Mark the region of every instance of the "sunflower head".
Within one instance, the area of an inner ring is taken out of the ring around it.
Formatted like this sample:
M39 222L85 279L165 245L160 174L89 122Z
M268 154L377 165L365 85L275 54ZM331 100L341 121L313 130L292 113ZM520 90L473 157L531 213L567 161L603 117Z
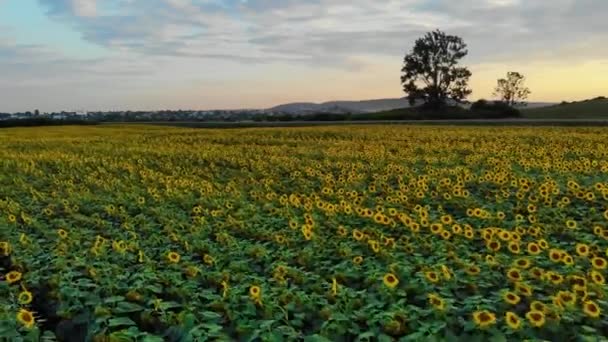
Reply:
M530 242L527 246L528 253L531 255L537 255L541 253L541 248L538 244L534 242Z
M518 330L521 326L521 320L517 314L513 312L509 311L505 313L505 321L509 328L513 330Z
M528 285L522 282L519 282L515 284L515 289L517 293L526 297L530 297L532 294L532 288Z
M10 255L11 251L11 247L9 243L4 241L2 242L0 242L0 256L6 256Z
M433 283L437 283L439 280L439 276L437 273L437 272L432 271L428 271L424 273L427 280Z
M527 269L530 267L531 263L529 259L524 258L520 258L515 260L514 265L522 269Z
M532 310L526 313L526 317L530 324L534 327L542 327L545 323L545 316L544 312L535 310Z
M21 305L27 305L31 303L33 299L33 297L32 293L26 290L23 290L18 296L18 300Z
M258 286L254 286L256 285L249 287L249 293L250 297L256 299L260 297L261 295L261 288Z
M576 252L581 256L587 256L589 252L589 246L586 244L580 243L576 245Z
M574 306L576 302L576 295L573 293L569 291L559 291L557 295L558 300L559 298L560 303L562 303L567 306Z
M522 280L522 276L520 271L516 268L510 268L507 273L507 277L512 281L517 282Z
M473 313L473 319L475 323L478 327L483 329L492 325L496 323L496 318L495 314L487 310L480 310L482 311L477 311Z
M438 295L434 293L432 293L427 296L430 305L432 305L436 310L440 311L444 311L445 309L445 300Z
M167 259L169 263L177 264L180 261L181 257L178 253L174 252L169 252L167 255Z
M28 329L34 328L33 327L35 323L34 313L25 309L21 309L17 314L17 321L21 324Z
M589 317L593 318L597 318L601 315L601 310L597 303L593 302L595 301L588 300L583 303L583 310L585 314Z
M22 275L20 272L16 271L10 271L10 272L6 274L6 280L8 284L12 284L17 282L21 280L22 279Z
M537 311L546 312L547 310L547 308L545 304L539 301L535 300L530 303L530 310L533 311Z
M392 273L386 273L383 278L383 282L385 286L391 289L395 288L399 283L399 281L397 277Z
M363 257L361 256L356 256L353 258L353 262L355 265L359 265L362 264L363 260Z
M592 266L596 269L601 270L605 270L608 265L605 258L600 257L595 257L591 259Z
M67 231L66 231L63 229L58 229L57 231L57 235L62 239L66 239L68 235Z
M505 291L507 292L503 293L502 297L505 302L512 305L515 305L519 303L521 299L520 296L515 293L510 291Z

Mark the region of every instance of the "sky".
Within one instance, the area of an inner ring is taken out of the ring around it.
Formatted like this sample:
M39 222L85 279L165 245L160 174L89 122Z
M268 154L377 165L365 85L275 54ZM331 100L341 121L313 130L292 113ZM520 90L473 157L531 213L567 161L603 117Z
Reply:
M550 102L579 100L608 94L608 8L607 0L235 0L0 0L0 112L80 110L124 110L265 108L288 102L314 102L404 97L399 79L404 55L411 50L415 39L434 29L461 36L468 45L469 55L461 62L473 72L470 85L474 92L468 99L490 98L497 79L512 70L523 73L532 92L529 101Z

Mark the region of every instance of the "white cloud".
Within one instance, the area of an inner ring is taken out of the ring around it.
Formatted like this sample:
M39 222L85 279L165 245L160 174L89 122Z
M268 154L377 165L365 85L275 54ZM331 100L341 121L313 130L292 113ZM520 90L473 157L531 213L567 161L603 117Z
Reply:
M97 16L97 0L71 0L73 12L76 16L81 17L93 17Z

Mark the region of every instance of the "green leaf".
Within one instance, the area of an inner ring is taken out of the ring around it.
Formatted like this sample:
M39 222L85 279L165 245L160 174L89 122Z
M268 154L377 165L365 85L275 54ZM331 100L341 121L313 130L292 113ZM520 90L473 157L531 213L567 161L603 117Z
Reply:
M205 311L202 313L202 317L207 320L217 320L222 318L223 317L219 314L215 312L211 311Z
M104 299L104 303L106 303L108 304L120 302L125 300L125 297L121 296L112 296Z
M113 318L108 321L108 327L125 326L133 326L137 324L129 318L127 317L120 317L118 318Z
M304 342L331 342L331 340L324 337L320 335L316 334L314 335L308 336L304 338Z
M118 314L125 313L129 313L143 311L144 309L145 308L140 305L128 302L119 302L117 306L113 311L113 312Z
M164 342L163 338L156 336L148 334L147 334L143 336L142 342Z

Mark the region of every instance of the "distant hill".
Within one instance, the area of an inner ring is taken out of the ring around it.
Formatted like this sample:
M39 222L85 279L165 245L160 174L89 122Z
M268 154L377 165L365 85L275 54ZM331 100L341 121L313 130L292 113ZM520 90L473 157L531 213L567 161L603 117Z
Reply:
M408 99L404 97L400 98L377 99L358 101L333 101L321 103L304 102L283 104L266 110L266 111L293 114L334 113L372 113L400 109L409 108L410 106ZM536 102L532 102L527 104L526 108L538 108L553 105L553 103ZM466 104L462 107L468 107Z
M397 98L395 99L380 99L357 101L333 101L321 103L308 103L310 102L284 104L268 109L268 111L279 112L294 114L301 114L325 112L328 113L362 113L373 112L410 107L407 98Z
M598 97L593 99L581 101L569 102L564 102L555 105L537 108L532 108L522 109L522 116L526 118L541 119L608 119L608 98L604 97Z

